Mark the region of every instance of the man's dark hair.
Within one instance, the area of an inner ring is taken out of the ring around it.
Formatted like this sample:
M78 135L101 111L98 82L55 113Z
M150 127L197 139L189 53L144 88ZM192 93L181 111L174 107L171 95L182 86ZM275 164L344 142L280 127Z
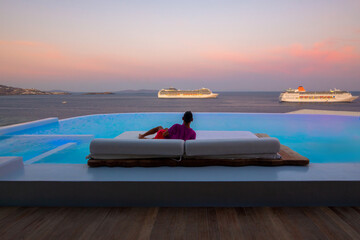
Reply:
M192 121L193 121L193 115L191 111L186 111L184 114L183 118L184 122L189 123Z

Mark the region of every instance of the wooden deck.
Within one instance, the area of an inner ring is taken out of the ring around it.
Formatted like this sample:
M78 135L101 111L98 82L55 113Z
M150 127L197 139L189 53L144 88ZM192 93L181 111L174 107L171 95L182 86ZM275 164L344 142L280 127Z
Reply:
M163 239L307 239L360 239L360 207L339 207L273 208L146 208L37 208L3 207L0 210L0 239L53 239Z

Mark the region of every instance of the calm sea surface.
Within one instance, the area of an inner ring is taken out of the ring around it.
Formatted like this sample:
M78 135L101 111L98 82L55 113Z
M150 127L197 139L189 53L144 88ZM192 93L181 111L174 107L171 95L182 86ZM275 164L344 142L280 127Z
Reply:
M0 96L0 126L51 117L57 117L61 119L81 115L111 113L146 112L181 112L189 110L196 112L240 112L255 113L259 112L266 113L283 113L303 109L337 110L344 111L360 111L360 99L356 99L353 103L281 103L277 100L281 92L220 92L219 98L213 99L157 99L157 92L152 93L125 93L110 95L82 95L78 94L58 96ZM360 92L352 92L353 95L359 96Z

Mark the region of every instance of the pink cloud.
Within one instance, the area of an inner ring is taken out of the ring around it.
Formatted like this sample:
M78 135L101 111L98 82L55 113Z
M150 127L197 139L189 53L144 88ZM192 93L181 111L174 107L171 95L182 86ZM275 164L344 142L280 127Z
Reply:
M289 47L281 50L283 55L288 55L293 57L314 60L329 62L338 62L350 60L355 59L359 57L355 51L355 47L351 46L343 46L339 48L334 48L332 43L323 42L319 42L314 44L311 48L306 48L299 44L293 45Z
M242 51L234 51L218 48L213 48L200 52L193 51L186 59L171 58L143 55L132 56L130 52L120 55L98 54L89 53L85 55L48 44L36 42L18 41L0 41L0 73L2 77L30 79L43 79L43 81L51 81L56 78L65 81L82 80L85 82L89 79L117 79L140 80L152 79L154 82L169 78L180 79L212 78L246 73L262 75L281 75L286 76L297 75L302 76L317 75L326 76L332 74L347 74L355 71L359 72L360 66L360 56L358 50L352 45L340 44L333 41L318 42L309 47L299 44L294 44L289 46L264 49L249 49Z
M301 44L295 44L283 47L277 47L250 52L246 51L242 52L238 52L211 50L203 53L203 57L208 60L223 67L223 69L229 68L230 65L233 70L236 68L241 71L264 73L286 73L284 74L294 73L307 75L308 74L316 74L325 73L329 71L349 69L357 67L360 67L360 54L354 46L348 45L340 45L340 46L332 41L325 41L323 42L314 43L311 47L306 47Z

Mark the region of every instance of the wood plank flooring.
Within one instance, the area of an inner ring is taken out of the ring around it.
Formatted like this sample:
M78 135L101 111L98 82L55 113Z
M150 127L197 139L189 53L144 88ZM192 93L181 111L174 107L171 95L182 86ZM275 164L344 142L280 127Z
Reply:
M360 207L325 207L275 208L264 207L258 208L44 208L0 207L0 239L34 239L38 240L45 239L166 239L307 239L360 239Z

